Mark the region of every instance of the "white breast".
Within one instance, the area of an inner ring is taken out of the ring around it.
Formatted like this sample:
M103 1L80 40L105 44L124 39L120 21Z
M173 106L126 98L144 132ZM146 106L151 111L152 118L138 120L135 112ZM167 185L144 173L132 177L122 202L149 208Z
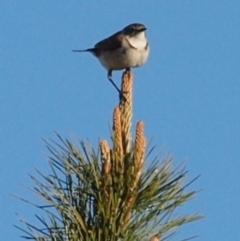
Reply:
M145 32L140 32L140 33L132 37L128 38L128 40L131 45L132 46L137 49L143 49L145 48L147 44L147 40L145 34Z

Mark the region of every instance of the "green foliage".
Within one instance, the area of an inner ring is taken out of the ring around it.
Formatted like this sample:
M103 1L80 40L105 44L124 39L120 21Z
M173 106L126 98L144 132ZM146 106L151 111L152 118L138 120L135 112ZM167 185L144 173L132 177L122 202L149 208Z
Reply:
M102 175L101 164L101 159L88 144L82 143L79 148L66 140L65 141L59 136L61 144L52 141L46 144L52 155L49 158L49 163L52 170L52 175L45 175L39 172L43 180L39 180L32 176L31 177L35 184L33 191L45 202L45 205L34 205L45 212L45 218L36 215L41 224L42 228L37 227L21 220L26 226L27 230L20 228L26 233L25 238L40 241L60 241L64 240L75 241L95 241L116 240L133 241L145 239L152 235L156 235L161 237L172 232L176 228L182 225L196 220L202 217L198 215L186 215L173 218L173 214L176 209L194 197L195 192L185 192L186 186L184 182L187 173L184 168L180 167L174 170L171 167L172 160L168 158L161 160L157 157L151 162L145 159L144 163L150 163L149 167L144 166L140 179L136 188L136 192L132 192L132 196L134 200L131 210L131 216L126 219L127 193L131 192L129 189L132 177L129 175L124 176L124 182L115 178L115 184L110 180L107 184ZM128 170L132 169L134 147L124 161L129 163ZM108 194L105 193L104 188L107 186ZM120 173L116 173L116 177Z
M49 162L52 172L49 176L38 172L42 180L31 177L35 185L32 191L44 201L44 205L32 204L44 212L44 217L36 216L40 223L41 228L21 220L25 225L26 229L19 228L26 234L23 238L39 241L136 241L148 240L155 241L164 236L164 240L169 240L177 227L201 218L199 215L176 215L175 210L195 196L195 191L187 192L186 187L191 183L185 184L187 172L184 167L172 168L172 161L169 157L162 159L158 157L151 161L149 155L151 151L145 156L147 142L144 133L144 123L141 121L136 124L135 141L131 139L132 111L132 96L133 76L131 71L127 70L123 73L121 90L125 97L113 111L112 150L105 139L99 143L98 155L90 145L82 142L77 146L59 136L60 144L53 141L47 142L47 146L50 152Z

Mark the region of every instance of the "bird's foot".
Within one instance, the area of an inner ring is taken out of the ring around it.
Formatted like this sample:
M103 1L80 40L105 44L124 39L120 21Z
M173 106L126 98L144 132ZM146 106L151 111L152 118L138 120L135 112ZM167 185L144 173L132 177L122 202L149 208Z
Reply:
M127 101L127 99L125 95L126 93L120 90L113 80L112 77L112 72L111 69L108 73L108 79L114 87L118 92L119 93L119 97L120 101L128 102ZM126 71L130 71L130 69L126 69Z

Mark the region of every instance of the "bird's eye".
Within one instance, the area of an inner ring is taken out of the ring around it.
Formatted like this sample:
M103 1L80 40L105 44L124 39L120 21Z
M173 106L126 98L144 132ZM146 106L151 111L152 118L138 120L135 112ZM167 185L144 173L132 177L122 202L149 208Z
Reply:
M135 28L133 27L130 28L130 32L131 34L135 33Z
M135 26L129 26L125 29L125 33L129 35L134 35L136 31L136 30Z

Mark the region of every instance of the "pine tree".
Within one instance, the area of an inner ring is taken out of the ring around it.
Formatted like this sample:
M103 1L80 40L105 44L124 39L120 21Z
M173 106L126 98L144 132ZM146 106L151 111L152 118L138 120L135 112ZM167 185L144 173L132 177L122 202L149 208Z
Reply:
M33 191L44 201L44 205L34 205L45 213L44 217L36 216L40 223L39 228L21 219L26 228L17 227L25 233L24 238L40 241L130 241L150 240L154 241L171 239L175 229L182 225L200 219L201 215L190 215L174 216L175 210L194 197L196 191L187 192L185 182L187 171L181 166L173 170L171 157L162 158L158 156L150 160L151 149L147 151L147 142L144 132L144 123L140 120L136 126L134 138L131 133L132 115L132 90L133 76L130 71L123 72L121 90L125 97L113 111L113 119L111 145L105 140L100 141L99 150L95 152L88 142L81 142L80 145L76 145L58 135L59 143L55 141L46 141L47 146L50 152L49 163L52 171L52 175L45 175L39 172L41 180L31 176L35 186Z

